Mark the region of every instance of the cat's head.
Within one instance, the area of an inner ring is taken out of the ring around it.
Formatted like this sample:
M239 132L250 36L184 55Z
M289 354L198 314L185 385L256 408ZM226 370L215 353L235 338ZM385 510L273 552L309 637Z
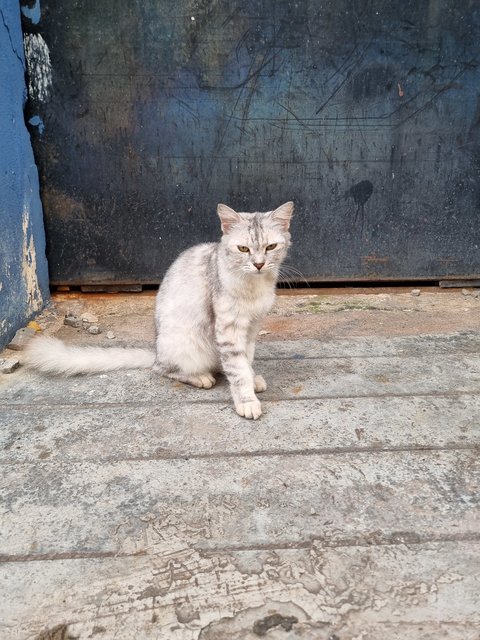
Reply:
M265 213L251 213L237 212L223 204L218 204L217 211L220 218L223 235L222 244L228 257L229 263L237 272L259 276L263 274L277 276L279 266L286 256L290 241L289 226L294 207L293 202L287 202L276 209Z

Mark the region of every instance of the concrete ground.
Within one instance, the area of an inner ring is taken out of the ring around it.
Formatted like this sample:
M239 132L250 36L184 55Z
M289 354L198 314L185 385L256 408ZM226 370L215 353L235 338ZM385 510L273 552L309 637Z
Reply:
M309 295L281 295L259 338L257 369L270 383L263 400L265 414L255 423L236 416L224 380L211 390L199 390L163 379L149 371L133 371L69 379L53 379L21 369L0 377L1 526L0 531L0 639L84 639L251 640L262 636L270 640L476 640L480 639L480 298L472 291L425 289L416 297L409 290L311 291ZM37 319L41 329L72 343L142 345L153 343L153 295L135 294L129 296L57 295L54 306ZM96 314L102 333L97 335L61 324L66 312Z

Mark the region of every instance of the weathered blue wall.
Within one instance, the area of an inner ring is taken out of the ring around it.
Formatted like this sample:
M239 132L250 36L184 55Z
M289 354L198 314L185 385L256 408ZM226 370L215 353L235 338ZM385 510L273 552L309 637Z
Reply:
M23 110L26 98L25 75L25 64L19 4L18 0L1 0L0 7L0 230L0 348L4 347L17 329L25 324L44 304L48 298L48 273L45 252L45 239L37 170L34 159L28 132L25 125Z

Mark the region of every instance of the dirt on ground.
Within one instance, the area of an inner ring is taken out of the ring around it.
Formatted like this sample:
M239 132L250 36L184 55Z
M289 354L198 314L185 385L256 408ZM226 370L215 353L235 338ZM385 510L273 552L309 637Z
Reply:
M463 331L480 330L480 292L475 289L442 289L434 287L407 289L390 287L375 289L311 289L279 290L275 307L267 318L260 334L260 340L291 340L305 338L328 340L368 335L389 336L436 334ZM72 342L109 345L120 342L143 343L154 341L154 315L155 292L112 294L57 293L53 295L51 305L36 319L44 333L67 337ZM96 336L88 332L89 323L77 328L63 325L65 315L79 316L86 313L96 316L100 333Z
M344 292L337 290L320 290L308 295L279 295L277 307L266 321L266 328L283 339L292 339L296 337L329 339L371 335L386 336L437 334L480 329L480 297L477 290L446 290L431 287L422 289L399 290L394 288L384 289L351 290Z

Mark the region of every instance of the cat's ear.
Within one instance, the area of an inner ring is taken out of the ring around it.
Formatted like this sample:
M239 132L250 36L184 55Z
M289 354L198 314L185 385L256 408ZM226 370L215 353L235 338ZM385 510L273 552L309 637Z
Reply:
M290 201L283 204L269 214L270 218L277 224L281 227L284 232L288 231L290 223L294 208L294 203Z
M224 204L217 204L217 213L221 221L221 226L223 234L227 234L233 226L243 221L242 216L231 208Z

